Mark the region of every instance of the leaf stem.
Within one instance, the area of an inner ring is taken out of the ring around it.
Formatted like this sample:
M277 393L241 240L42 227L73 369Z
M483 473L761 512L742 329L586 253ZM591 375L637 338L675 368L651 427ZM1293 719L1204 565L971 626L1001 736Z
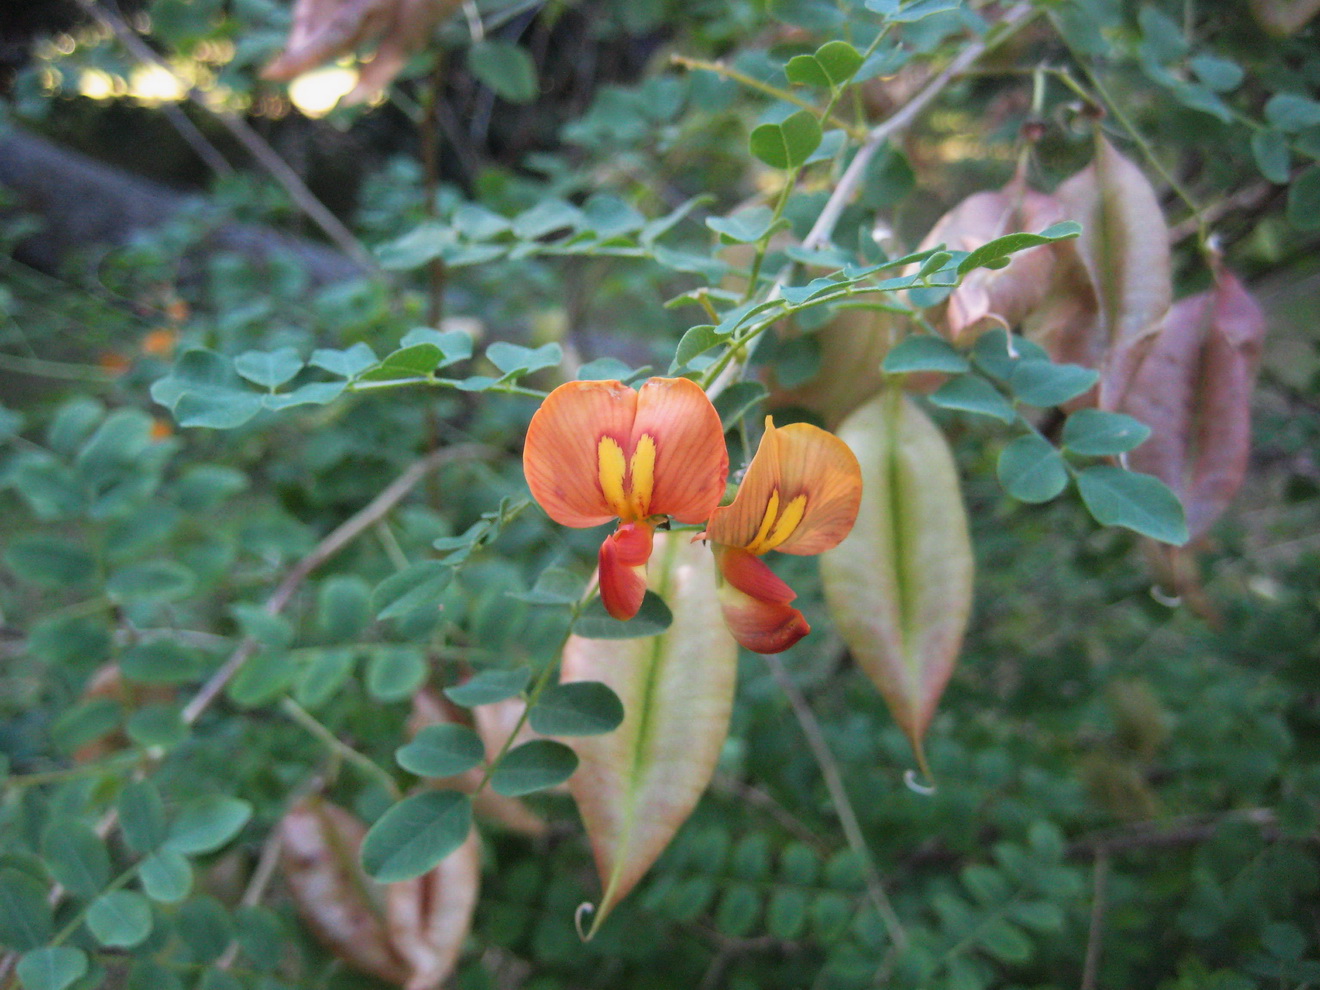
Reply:
M289 696L280 699L280 708L287 716L322 742L338 757L358 767L381 782L393 799L398 800L401 796L398 786L391 775L371 758L343 742L326 726Z

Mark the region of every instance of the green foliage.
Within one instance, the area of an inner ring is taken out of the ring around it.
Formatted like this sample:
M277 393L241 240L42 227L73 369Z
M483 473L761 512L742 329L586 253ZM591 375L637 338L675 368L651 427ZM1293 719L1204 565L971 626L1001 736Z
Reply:
M970 44L999 44L998 7L941 0L560 6L537 11L479 4L488 31L474 43L461 15L435 31L445 86L434 92L436 51L418 52L380 108L295 119L256 75L288 24L281 4L151 2L138 22L154 47L283 147L305 147L314 191L356 189L359 174L316 175L320 155L366 174L347 223L385 274L315 284L292 254L255 258L218 245L218 216L287 228L297 205L256 172L214 179L198 207L53 277L10 256L41 219L0 213L0 619L0 941L21 987L239 990L358 985L298 918L278 874L254 908L241 897L290 803L316 790L370 824L361 866L382 883L422 876L479 829L484 888L454 987L491 986L490 960L539 990L586 986L1065 987L1081 982L1100 856L1109 870L1097 985L1247 989L1320 983L1320 945L1304 920L1317 895L1317 625L1315 352L1309 299L1275 310L1245 508L1217 526L1179 609L1151 596L1132 532L1177 545L1187 538L1181 507L1162 483L1125 467L1151 430L1121 413L1074 407L1097 373L1048 354L1023 325L950 340L935 325L955 286L1008 275L1029 250L1072 251L1073 222L916 251L938 214L973 190L1002 187L1020 159L1034 188L1050 189L1089 161L1091 116L1151 180L1180 230L1198 206L1232 269L1278 287L1308 273L1320 211L1314 31L1270 40L1245 4L1038 2L1030 25L874 148L831 232L804 243L868 132L903 110L905 79L932 79ZM635 638L667 629L674 616L654 593L629 623L609 618L586 582L601 534L554 527L527 500L517 456L535 403L560 380L684 375L710 386L740 469L767 410L781 423L817 412L780 405L784 388L835 391L834 327L873 315L893 346L853 361L898 387L941 374L921 399L957 448L979 558L977 610L960 665L928 733L934 794L903 786L912 753L874 692L839 652L810 561L781 562L814 631L783 663L815 714L858 825L852 830L777 682L758 658L744 658L732 727L713 786L650 874L585 946L573 928L574 909L598 893L568 798L552 792L578 768L573 749L554 738L509 745L483 786L549 820L551 841L532 841L477 814L483 801L418 779L483 773L482 706L523 699L529 728L550 737L607 736L624 720L623 702L603 683L554 683L564 637ZM79 28L38 49L1 110L3 126L36 127L109 155L105 134L159 120L152 106L75 95L105 72L126 90L135 66L105 33ZM447 449L397 502L323 557L317 548L414 465ZM1195 232L1174 243L1179 297L1204 287L1206 263ZM412 733L410 703L430 697L467 709ZM179 142L134 131L132 145L169 158ZM400 151L439 143L439 175ZM686 68L639 59L661 37ZM175 351L148 350L146 334L164 327ZM435 112L430 138L407 119ZM186 109L208 141L219 132Z

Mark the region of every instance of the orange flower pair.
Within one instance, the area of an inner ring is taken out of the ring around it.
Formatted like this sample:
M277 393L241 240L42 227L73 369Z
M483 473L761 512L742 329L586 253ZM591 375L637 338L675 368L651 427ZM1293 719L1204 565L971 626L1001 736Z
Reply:
M728 461L720 419L703 390L689 379L650 378L637 392L616 381L571 382L554 389L531 420L525 444L524 469L532 495L553 520L569 527L592 527L617 518L621 524L603 544L599 556L600 595L605 608L614 618L629 619L638 612L646 589L645 569L655 527L666 516L691 525L709 520L705 536L711 541L722 578L720 596L724 617L737 642L759 653L784 651L810 630L804 616L789 604L797 595L758 558L770 550L813 555L837 545L853 527L860 501L861 479L856 457L839 438L806 423L776 429L768 416L765 434L732 505L718 507L726 485Z

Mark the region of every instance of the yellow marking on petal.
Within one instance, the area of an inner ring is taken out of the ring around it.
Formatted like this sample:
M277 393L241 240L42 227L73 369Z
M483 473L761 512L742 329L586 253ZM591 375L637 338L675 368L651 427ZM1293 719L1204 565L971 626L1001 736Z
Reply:
M745 549L752 554L761 555L775 548L787 540L793 534L804 518L808 497L803 493L791 499L780 512L780 492L776 489L772 493L767 505L767 509L757 533L753 540Z
M602 436L598 444L598 477L605 500L618 516L622 518L629 514L629 506L624 484L626 465L623 451L618 442L608 436Z
M656 456L656 442L650 434L643 434L638 441L637 446L630 460L628 502L635 519L642 519L649 515L654 483Z
M769 548L763 545L773 527L778 514L780 499L779 491L775 489L771 494L762 520L756 534L745 549L754 554L758 554Z

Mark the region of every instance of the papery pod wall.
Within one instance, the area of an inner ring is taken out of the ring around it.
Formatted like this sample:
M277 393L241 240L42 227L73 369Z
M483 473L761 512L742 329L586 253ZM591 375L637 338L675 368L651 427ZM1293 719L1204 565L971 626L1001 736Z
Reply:
M851 534L838 547L821 555L821 572L828 607L851 654L883 694L894 717L912 743L920 764L926 769L922 740L957 659L970 612L972 599L973 557L958 473L945 437L918 406L896 390L889 390L852 414L841 426L838 434L855 451L862 470L863 487L860 513Z

